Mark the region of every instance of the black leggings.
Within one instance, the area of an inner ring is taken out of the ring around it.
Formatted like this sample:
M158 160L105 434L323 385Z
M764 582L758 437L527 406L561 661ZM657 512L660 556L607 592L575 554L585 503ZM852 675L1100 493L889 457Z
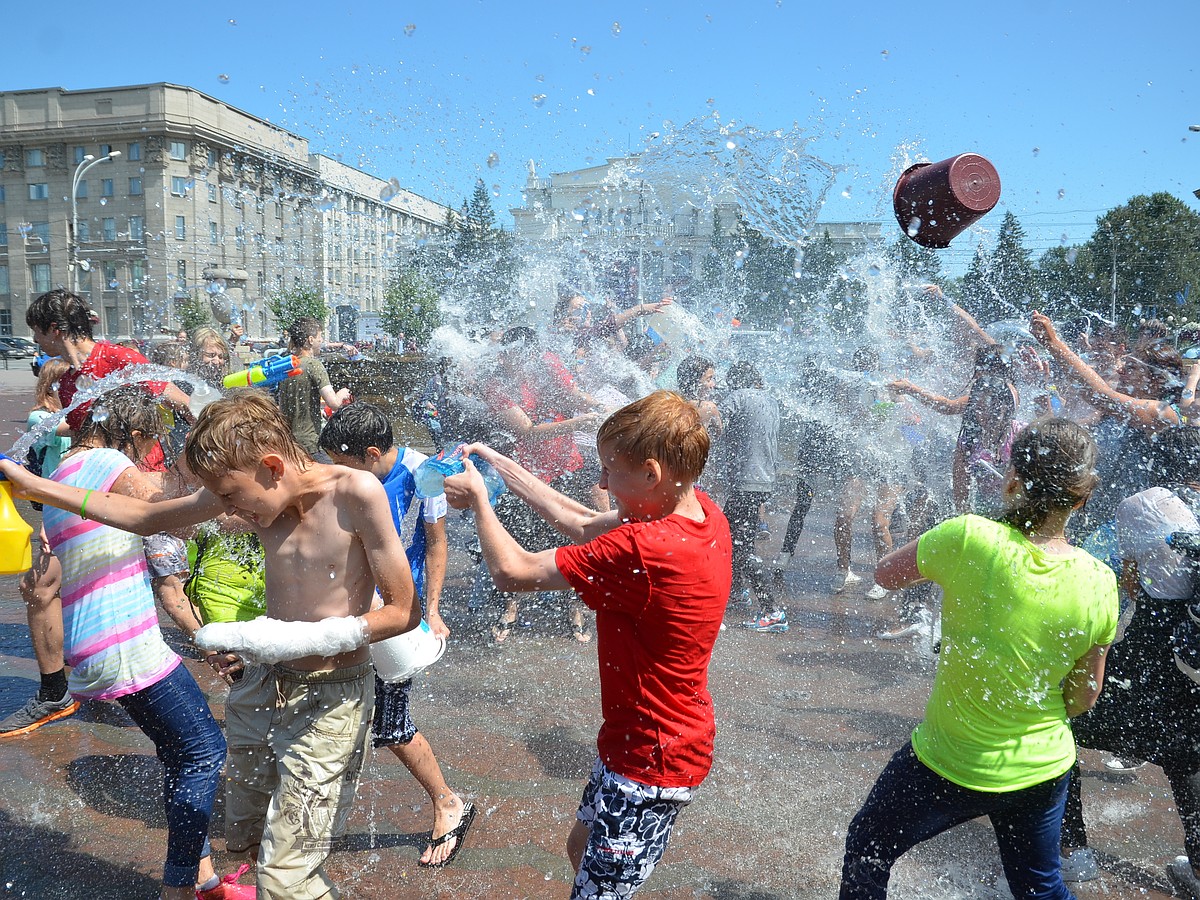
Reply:
M755 553L755 543L759 530L759 507L770 499L771 493L743 491L734 491L729 495L723 510L729 523L733 546L732 551L733 591L735 595L747 587L747 581L752 586L762 608L767 611L773 611L774 601L772 589L764 569L762 559Z
M796 499L787 526L781 549L781 553L793 554L814 498L814 490L806 479L800 476L797 480Z

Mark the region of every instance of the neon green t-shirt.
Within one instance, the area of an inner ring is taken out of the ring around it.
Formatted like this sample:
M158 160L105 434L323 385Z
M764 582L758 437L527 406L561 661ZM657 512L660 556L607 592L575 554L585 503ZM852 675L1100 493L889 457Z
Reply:
M1004 792L1022 789L1061 776L1074 764L1075 745L1067 718L1060 684L1076 661L1097 645L1114 641L1118 612L1117 582L1109 568L1081 550L1065 556L1046 554L1015 528L972 514L945 521L919 538L918 571L943 587L942 646L935 680L923 722L912 733L914 753L926 766L961 787L984 792Z

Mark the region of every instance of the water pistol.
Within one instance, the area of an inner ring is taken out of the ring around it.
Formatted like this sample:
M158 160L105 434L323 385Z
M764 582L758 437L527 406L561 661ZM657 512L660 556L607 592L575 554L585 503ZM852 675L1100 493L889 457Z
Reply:
M223 387L227 389L247 387L273 386L293 376L302 374L298 358L292 355L278 355L250 363L246 369L226 376L223 380Z

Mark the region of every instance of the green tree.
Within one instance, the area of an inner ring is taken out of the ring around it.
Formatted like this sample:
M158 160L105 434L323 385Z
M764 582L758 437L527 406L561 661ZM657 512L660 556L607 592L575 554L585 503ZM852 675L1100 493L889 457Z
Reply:
M467 301L468 317L471 321L492 323L505 321L515 314L515 288L519 264L512 235L497 227L489 191L482 180L478 178L471 199L464 203L461 215L454 218L454 235L450 255L453 267L447 274L447 283L443 286Z
M740 315L747 320L762 327L774 327L789 306L795 292L794 275L796 252L794 248L784 246L755 229L739 214L733 240L741 249L741 293L738 304Z
M200 327L208 325L213 322L211 307L206 297L200 295L194 291L187 298L178 301L177 308L182 328L190 333Z
M434 287L416 271L409 269L402 271L393 271L385 290L380 319L381 328L393 338L399 339L401 335L421 346L425 345L434 331L442 322L438 294Z
M1088 244L1090 252L1090 275L1107 301L1106 313L1114 309L1119 320L1132 321L1153 315L1181 315L1196 318L1200 299L1195 296L1200 285L1200 216L1171 194L1160 192L1150 195L1138 195L1098 219L1096 229ZM1187 306L1176 305L1175 294L1192 285Z
M325 324L329 315L329 310L322 293L316 286L309 284L298 284L291 288L278 290L267 297L267 305L280 329L285 329L301 317L312 317Z
M886 256L891 263L898 289L932 283L942 285L941 260L935 249L923 247L903 234L895 243L887 247Z
M1017 312L1025 316L1033 306L1037 306L1033 263L1029 252L1024 245L1025 231L1013 213L1009 211L1005 213L999 232L995 249L991 255L989 275L997 297L1007 310L997 310L998 318Z

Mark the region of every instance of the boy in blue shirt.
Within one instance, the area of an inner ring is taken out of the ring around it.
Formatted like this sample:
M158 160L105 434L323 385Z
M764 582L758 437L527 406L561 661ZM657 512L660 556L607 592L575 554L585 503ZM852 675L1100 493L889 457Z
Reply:
M427 457L411 448L395 446L391 424L381 409L368 403L356 402L339 409L326 424L319 443L335 464L370 472L382 481L398 534L404 544L418 595L424 603L424 617L434 634L447 639L450 633L438 611L447 562L445 518L447 507L444 495L414 503L415 491L414 472ZM443 867L456 856L476 813L472 803L464 801L447 785L430 745L408 715L411 680L387 684L376 676L376 701L372 728L374 748L389 747L430 795L435 815L430 844L419 861L422 866Z

